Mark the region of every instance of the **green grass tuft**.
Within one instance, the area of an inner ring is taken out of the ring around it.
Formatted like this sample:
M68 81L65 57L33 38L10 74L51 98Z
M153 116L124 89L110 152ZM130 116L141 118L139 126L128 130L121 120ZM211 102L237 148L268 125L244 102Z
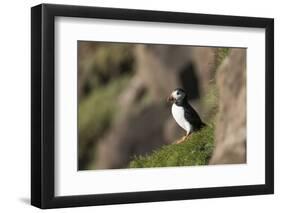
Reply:
M215 70L217 70L217 69L221 64L225 58L229 55L230 49L231 48L218 48L217 51L216 57Z
M188 166L207 165L212 154L214 146L214 126L210 125L197 132L193 133L187 140L180 144L174 144L166 145L157 150L155 150L152 154L144 156L137 156L130 162L129 167L132 168L138 168L161 167Z
M218 98L219 100L218 93L218 89L215 83L210 83L208 87L208 89L200 100L200 103L202 107L204 116L204 121L214 122L217 114L218 108Z

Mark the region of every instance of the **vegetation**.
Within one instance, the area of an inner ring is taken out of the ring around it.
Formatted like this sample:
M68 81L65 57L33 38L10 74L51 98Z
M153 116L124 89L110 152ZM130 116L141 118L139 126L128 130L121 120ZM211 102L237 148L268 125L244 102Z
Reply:
M89 148L88 144L94 144L92 142L103 134L105 130L109 128L111 122L115 115L117 110L116 98L125 87L129 81L130 77L128 76L124 76L117 79L110 84L96 89L90 94L88 98L83 100L79 105L79 125L79 139L80 143L79 148L79 156L86 157L85 153L89 152Z
M207 121L211 122L215 122L215 118L218 110L218 91L217 87L215 83L210 83L210 84L207 91L206 92L200 100L200 102L204 116L204 120Z
M125 74L132 73L134 69L133 49L129 45L109 43L110 44L97 45L95 52L92 57L88 56L81 64L81 75L85 74L84 81L81 86L82 86L83 92L82 97L84 98L87 94L89 92L97 88L105 85L109 83L113 79L120 76Z
M179 144L174 144L166 145L153 152L152 154L144 156L135 156L133 160L130 163L129 167L132 168L162 167L184 166L207 165L212 154L214 145L214 126L210 125L197 132L194 133L190 136L183 142Z
M218 48L216 54L215 69L215 71L226 57L227 56L228 56L230 49L231 48Z

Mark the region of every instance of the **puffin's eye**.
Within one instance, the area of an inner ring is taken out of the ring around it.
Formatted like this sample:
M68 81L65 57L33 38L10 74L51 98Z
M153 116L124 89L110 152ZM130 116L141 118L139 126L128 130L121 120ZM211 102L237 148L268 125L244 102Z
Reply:
M175 93L178 95L179 95L179 92Z

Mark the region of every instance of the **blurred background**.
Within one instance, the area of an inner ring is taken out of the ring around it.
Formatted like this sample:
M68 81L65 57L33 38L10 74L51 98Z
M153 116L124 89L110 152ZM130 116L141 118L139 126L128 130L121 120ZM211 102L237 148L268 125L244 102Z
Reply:
M166 99L175 88L181 87L186 91L191 104L198 111L204 122L216 126L213 133L215 138L214 147L208 163L212 164L229 163L246 163L246 50L241 48L220 48L173 45L114 43L105 42L78 41L78 88L79 110L78 115L79 137L78 144L79 160L78 170L126 168L135 157L148 155L164 145L173 143L186 133L173 120L170 110L171 106L166 103Z

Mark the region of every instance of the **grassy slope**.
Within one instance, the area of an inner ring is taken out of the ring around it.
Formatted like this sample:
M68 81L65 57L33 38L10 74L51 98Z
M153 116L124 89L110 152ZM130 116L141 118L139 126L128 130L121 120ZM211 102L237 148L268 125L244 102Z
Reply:
M131 161L129 167L132 168L162 167L183 166L187 166L204 165L208 164L210 158L213 150L213 143L214 139L213 134L214 129L213 125L206 127L200 131L192 134L187 140L180 144L174 144L166 145L155 151L151 154L146 156L139 156L135 157L133 161Z

